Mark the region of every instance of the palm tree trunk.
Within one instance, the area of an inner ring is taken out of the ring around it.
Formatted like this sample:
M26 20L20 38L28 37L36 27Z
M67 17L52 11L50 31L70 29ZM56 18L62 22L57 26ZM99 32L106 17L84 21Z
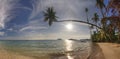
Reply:
M96 30L98 33L98 28L96 26ZM97 26L97 21L96 24Z
M57 22L77 22L86 24L94 26L100 29L102 29L102 28L94 24L83 21L77 20L63 20L59 21L54 21Z
M91 32L92 28L91 30L90 26L88 26L90 31L90 40L92 36L92 30ZM86 13L87 21L89 24L88 14L87 10Z

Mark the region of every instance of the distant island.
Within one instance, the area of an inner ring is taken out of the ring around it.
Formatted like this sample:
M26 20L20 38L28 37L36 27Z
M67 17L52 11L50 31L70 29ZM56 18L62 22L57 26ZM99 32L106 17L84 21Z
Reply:
M63 40L60 38L58 39L56 40Z
M82 42L92 41L90 39L80 39L81 43Z
M75 39L67 39L70 40L77 40Z

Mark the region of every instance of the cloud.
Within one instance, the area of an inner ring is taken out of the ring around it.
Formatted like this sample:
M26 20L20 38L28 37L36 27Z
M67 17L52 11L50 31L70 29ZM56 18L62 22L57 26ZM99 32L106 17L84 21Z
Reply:
M86 21L85 7L86 9L87 7L93 9L94 9L95 1L96 0L32 0L33 4L32 2L32 10L30 15L29 20L33 20L29 22L29 25L28 25L22 29L21 30L28 28L27 29L27 30L31 28L33 31L34 29L32 27L40 28L41 26L46 27L46 26L45 22L43 26L43 18L44 18L42 13L48 8L46 7L52 7L50 6L54 7L54 8L57 13L56 15L59 17L58 20L81 20ZM53 38L57 37L55 38L62 37L66 38L71 37L69 36L76 38L89 38L90 34L89 36L89 32L88 25L81 23L76 23L74 24L75 26L74 30L71 32L74 34L69 35L70 34L69 31L65 30L64 26L66 25L63 23L54 23L50 28L45 31L47 33L41 36L37 36L42 38L46 37L45 38L47 37L49 38ZM89 10L90 14L89 14L90 16L89 17L93 16L92 15L92 13L90 13L95 11L93 10ZM41 33L41 30L39 33L35 33L36 35L40 35L38 34ZM58 33L62 32L61 33L61 34ZM63 34L66 33L68 34ZM72 36L70 35L74 35Z
M57 12L57 16L59 17L58 20L82 20L86 21L85 12L85 10L84 10L86 7L91 8L94 6L94 0L32 0L32 1L32 10L30 6L28 6L16 7L16 4L18 0L0 0L0 11L3 13L0 13L0 28L4 28L5 27L5 23L7 22L14 16L16 16L12 14L14 13L12 13L15 8L22 8L28 11L31 11L31 13L28 19L28 23L27 21L25 25L18 25L12 26L15 28L11 29L8 29L8 30L13 32L14 30L16 35L15 38L16 39L22 39L26 38L31 39L31 38L35 39L33 38L43 39L48 38L46 39L59 38L70 38L68 37L75 38L87 38L89 37L89 33L88 26L81 23L74 23L75 26L73 31L67 31L67 30L64 26L67 24L65 23L54 23L50 28L47 23L48 22L44 22L43 19L44 18L42 12L46 10L47 7L52 6L53 6L56 12ZM91 10L89 12L93 11L95 10ZM92 13L88 14L91 15L91 14ZM20 20L23 21L25 20ZM19 35L20 37L17 36ZM30 1L31 1L31 0L28 0ZM10 38L9 36L8 38ZM11 38L12 40L12 37Z
M0 36L4 36L5 32L0 32Z
M46 27L40 27L32 26L28 26L26 27L25 27L21 29L20 30L20 31L31 30L36 30L47 29Z
M29 20L34 20L39 19L43 21L43 17L44 18L42 14L44 10L45 11L47 8L48 7L52 7L50 6L54 7L55 10L57 14L55 14L59 17L58 20L79 20L86 21L86 17L85 8L88 8L89 10L89 16L88 16L90 20L91 18L89 17L94 17L92 15L94 14L95 10L95 0L32 0L33 4L32 2L32 7L33 7L30 15ZM84 28L89 25L87 25L83 23L78 23L80 24L79 27L80 29L84 29ZM56 26L53 28L59 28L64 26ZM42 23L41 21L40 23ZM56 25L58 25L57 23ZM85 33L87 33L86 31Z
M40 30L38 31L43 30L47 29L47 25L46 27L43 22L42 24L41 22L38 18L37 20L31 20L19 30L20 32L23 31L31 30L32 31L37 31Z
M32 12L29 18L30 19L35 19L35 17L39 16L39 14L46 10L46 8L51 6L54 7L55 11L57 12L57 16L58 16L60 20L69 19L67 20L75 19L79 20L83 20L85 18L82 16L85 16L85 11L84 11L87 6L89 9L89 6L92 7L94 6L95 2L94 0L33 0L34 4L33 2L33 7Z
M0 0L0 29L3 29L5 26L6 21L7 22L14 16L13 13L12 13L18 1L19 0Z
M10 28L6 30L10 31L14 31L14 29L12 28Z

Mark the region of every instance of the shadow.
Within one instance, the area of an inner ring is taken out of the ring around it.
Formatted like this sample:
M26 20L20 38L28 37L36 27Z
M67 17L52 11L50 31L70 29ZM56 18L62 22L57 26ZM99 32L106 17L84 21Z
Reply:
M102 51L102 50L98 44L94 43L93 42L91 50L91 54L89 55L87 59L105 59L104 55Z

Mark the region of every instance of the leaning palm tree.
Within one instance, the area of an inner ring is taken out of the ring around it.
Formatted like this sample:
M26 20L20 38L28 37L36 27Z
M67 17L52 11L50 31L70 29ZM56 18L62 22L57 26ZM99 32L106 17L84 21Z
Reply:
M53 8L54 7L50 7L43 12L44 16L44 21L49 23L50 27L53 23L54 22L77 22L86 24L94 26L100 29L102 28L96 25L85 21L75 20L58 20L60 21L57 20L58 16L57 18L56 13Z
M45 23L47 20L49 24L49 26L51 26L53 22L57 21L57 18L56 13L53 8L54 7L49 7L44 13L43 11L44 15L45 18L44 19Z

